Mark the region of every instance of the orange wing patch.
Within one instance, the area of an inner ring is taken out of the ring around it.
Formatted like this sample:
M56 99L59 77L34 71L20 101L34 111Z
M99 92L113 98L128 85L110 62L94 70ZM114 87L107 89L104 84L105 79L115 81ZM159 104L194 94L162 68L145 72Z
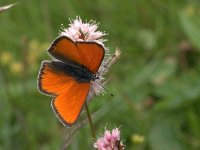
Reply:
M89 83L77 83L72 87L70 91L68 90L67 90L62 94L58 96L53 100L52 101L52 107L57 116L61 122L65 125L69 127L75 123L80 113L89 91L90 85Z
M87 67L88 69L94 73L96 73L98 70L104 57L104 49L102 45L92 42L87 42L89 43L83 42L77 42L76 45L79 53L81 57L84 60L83 65Z
M66 59L68 59L80 64L82 64L82 59L81 59L76 47L75 43L70 39L68 37L62 36L60 37L59 37L53 42L48 50L49 53L57 59L65 62Z
M52 100L52 106L54 111L58 117L61 122L65 125L69 127L75 123L80 113L87 96L90 87L90 83L78 83L74 78L70 77L53 67L53 65L49 62L43 62L42 65L39 75L38 81L39 89L42 93L54 96L56 96L54 100Z
M100 66L104 56L104 50L103 46L94 42L73 42L72 40L65 36L60 36L62 37L59 37L53 42L48 50L49 53L54 57L59 60L63 61L63 62L67 61L67 59L75 62L80 64L84 66L88 69L94 73L96 73L98 70L99 66Z
M71 77L67 76L67 75L62 73L62 72L57 70L52 66L51 62L47 62L47 61L42 63L39 75L38 82L39 89L42 93L50 95L58 95L62 93L64 91L71 89L71 87L75 85L76 83L76 81Z

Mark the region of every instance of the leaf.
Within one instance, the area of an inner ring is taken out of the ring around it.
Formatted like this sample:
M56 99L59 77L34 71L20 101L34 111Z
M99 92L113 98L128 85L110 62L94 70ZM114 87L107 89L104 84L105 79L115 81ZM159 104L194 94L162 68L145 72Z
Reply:
M18 4L20 2L16 2L18 3L10 4L5 6L1 6L0 9L0 13L4 12L5 11Z
M175 132L172 125L168 122L164 120L158 120L153 126L150 132L149 136L150 146L152 150L183 150L183 146L182 145L176 136Z
M188 107L198 101L199 101L200 92L200 88L199 73L197 72L189 72L191 73L186 73L178 78L175 78L164 84L158 87L155 91L156 95L163 98L162 100L155 105L154 110L155 112L160 111L164 112L165 111L170 111L183 108Z
M176 60L172 57L166 57L156 68L150 77L151 82L155 85L157 86L162 84L167 81L168 77L169 78L175 73L177 64Z
M189 39L198 49L200 52L200 41L199 43L200 35L200 27L199 29L200 23L199 16L192 14L182 11L179 15L180 23L181 26L186 35Z

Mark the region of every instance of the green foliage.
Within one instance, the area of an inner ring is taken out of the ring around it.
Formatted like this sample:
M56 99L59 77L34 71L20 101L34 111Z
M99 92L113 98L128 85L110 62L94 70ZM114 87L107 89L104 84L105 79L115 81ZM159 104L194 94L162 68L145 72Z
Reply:
M55 1L51 0L35 0L28 1L22 0L18 5L0 14L0 103L0 149L28 149L32 150L39 149L43 150L50 149L59 149L64 139L66 129L58 122L51 109L50 104L50 98L40 94L37 89L37 76L41 61L50 59L46 53L46 50L51 42L57 37L61 24L67 27L69 22L67 18L74 18L78 15L85 20L93 19L100 23L100 28L110 34L107 37L108 41L106 44L113 52L116 46L120 48L122 52L121 58L113 67L107 76L110 79L107 88L115 97L111 97L107 94L95 98L89 105L90 111L95 112L94 119L95 125L98 136L104 130L105 126L110 129L114 127L120 127L123 139L127 150L131 149L148 150L178 150L191 149L196 150L200 149L200 111L199 107L200 103L200 57L199 53L200 49L200 44L198 41L200 38L200 9L198 0L185 1L142 0L138 1L124 0L112 1L100 0L71 0L67 1L59 0ZM92 149L92 140L88 122L71 139L70 150L82 149ZM132 136L136 134L141 135L145 139L140 143L133 141ZM2 0L0 6L17 2L13 1ZM80 117L84 118L84 114Z
M181 26L183 29L183 30L188 37L191 42L197 47L199 48L196 50L199 50L200 48L199 40L200 36L200 31L199 26L200 24L199 15L196 15L196 10L188 10L188 12L180 12L180 18ZM191 8L189 9L193 9L195 8Z

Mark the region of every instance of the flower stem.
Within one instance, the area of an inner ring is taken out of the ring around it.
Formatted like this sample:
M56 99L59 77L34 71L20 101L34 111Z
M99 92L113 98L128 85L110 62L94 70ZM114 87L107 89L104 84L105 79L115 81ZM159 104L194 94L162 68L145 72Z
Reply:
M85 107L87 114L87 115L89 122L91 131L93 139L95 140L96 137L93 123L92 122L91 116L89 111L87 103L85 103Z

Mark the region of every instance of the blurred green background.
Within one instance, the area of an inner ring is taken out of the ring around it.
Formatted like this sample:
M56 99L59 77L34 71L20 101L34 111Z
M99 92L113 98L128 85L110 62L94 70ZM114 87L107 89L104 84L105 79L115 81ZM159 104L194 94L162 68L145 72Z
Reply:
M5 150L9 150L13 149L18 150L48 150L61 149L65 136L70 129L66 130L56 118L50 106L51 98L40 94L37 89L37 76L41 61L46 59L50 59L46 52L49 45L58 35L62 23L67 28L69 22L68 17L74 19L78 14L84 20L88 20L93 19L100 23L100 29L108 33L106 45L112 53L117 46L123 51L121 57L107 75L109 82L107 89L115 95L112 97L107 94L95 97L89 106L91 112L96 112L93 119L96 129L97 134L99 137L105 128L111 129L115 127L120 127L122 136L127 150L200 150L200 144L200 54L200 4L199 0L172 0L168 1L160 0L70 0L66 1L62 0L22 0L19 4L5 12L0 14L0 149ZM87 122L75 135L71 137L70 150L85 150L92 149L92 140L89 126ZM17 2L13 0L0 0L0 6Z

